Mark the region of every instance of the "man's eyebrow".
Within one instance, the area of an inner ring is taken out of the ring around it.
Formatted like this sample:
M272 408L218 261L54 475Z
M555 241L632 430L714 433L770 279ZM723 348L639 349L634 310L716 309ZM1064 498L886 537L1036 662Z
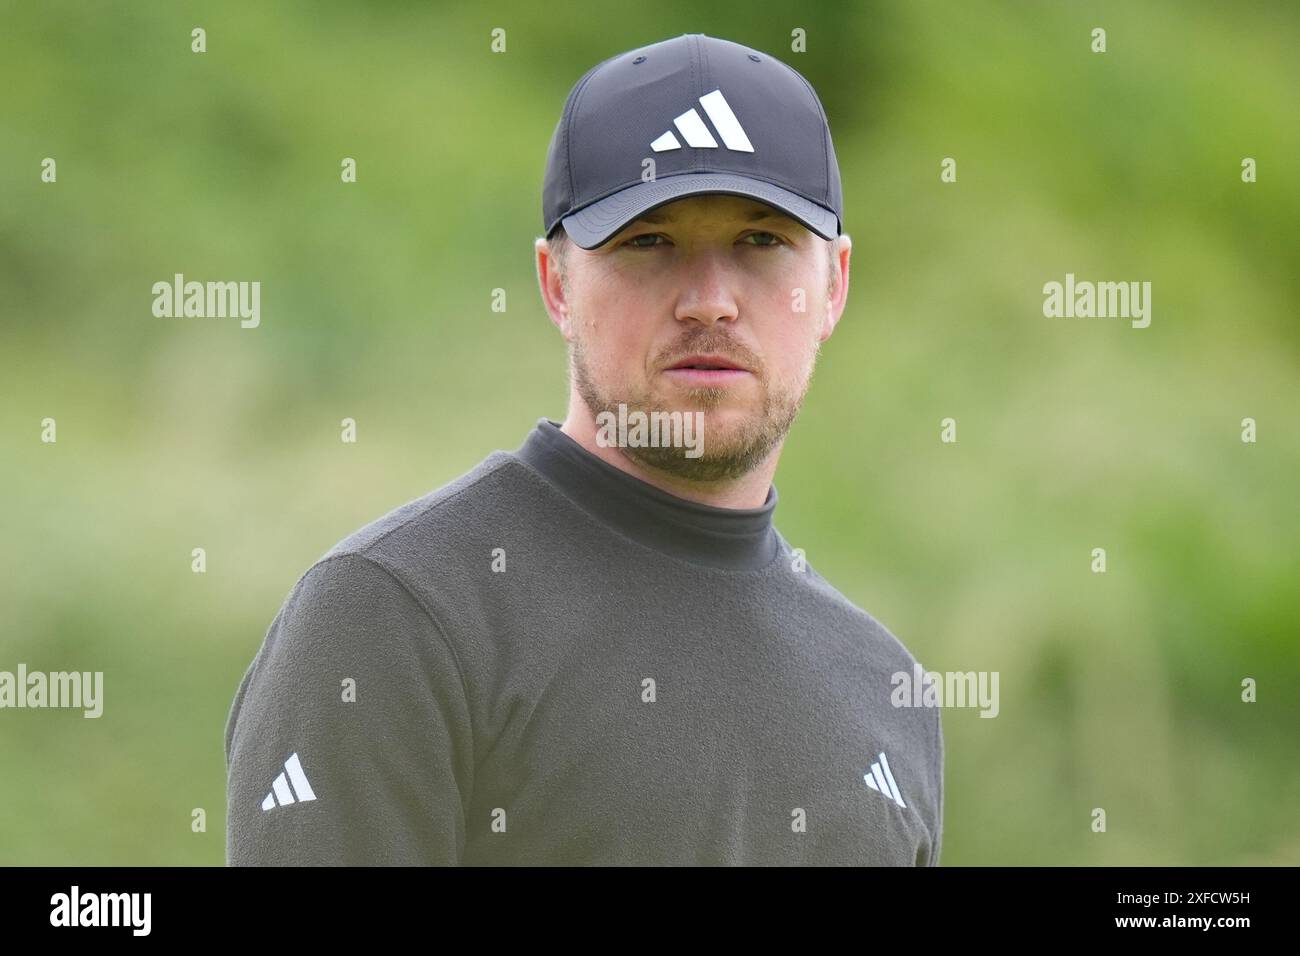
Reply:
M750 212L747 216L743 217L745 222L753 222L770 219L779 220L785 220L791 218L784 214L772 208L760 208ZM650 211L637 218L634 222L660 225L675 222L675 218L662 212Z

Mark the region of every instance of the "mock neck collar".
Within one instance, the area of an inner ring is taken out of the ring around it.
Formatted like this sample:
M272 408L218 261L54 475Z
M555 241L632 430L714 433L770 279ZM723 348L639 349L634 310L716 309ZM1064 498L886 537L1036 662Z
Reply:
M579 506L601 522L645 546L690 563L728 570L755 570L766 566L775 558L780 546L772 520L777 501L776 485L770 485L765 503L757 508L735 509L713 506L685 499L660 489L604 461L563 432L558 423L542 417L513 455L542 475Z

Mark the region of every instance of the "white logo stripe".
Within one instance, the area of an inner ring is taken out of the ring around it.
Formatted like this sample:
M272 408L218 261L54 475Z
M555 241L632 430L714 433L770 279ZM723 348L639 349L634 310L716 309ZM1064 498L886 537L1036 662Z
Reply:
M894 800L898 803L900 807L906 808L906 804L902 800L901 795L890 770L887 758L883 750L880 754L880 763L882 767Z
M653 150L657 152L671 150L680 148L680 143L671 130L669 130L653 141L651 145Z
M685 138L689 146L699 148L718 148L716 142L696 110L692 109L675 118L674 123Z
M315 795L304 773L296 751L286 762L285 766L299 801L304 802L315 800Z
M884 779L879 763L873 763L870 768L873 775L878 786L879 791L887 796L891 796L888 785Z
M290 790L285 774L282 772L276 778L273 784L273 790L279 805L283 806L291 804L295 802L294 798Z
M734 113L718 88L700 98L700 101L727 148L734 151L754 152L752 145Z

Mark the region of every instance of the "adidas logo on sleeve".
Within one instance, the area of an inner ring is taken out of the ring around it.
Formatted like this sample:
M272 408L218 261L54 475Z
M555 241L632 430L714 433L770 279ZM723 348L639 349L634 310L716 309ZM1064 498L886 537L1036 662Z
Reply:
M886 755L883 751L879 753L877 762L871 764L869 772L864 775L864 780L868 787L879 792L892 799L900 807L906 807L890 769Z
M316 796L304 772L296 751L285 762L284 769L275 779L272 785L272 791L266 795L261 805L262 811L268 811L278 806L282 807L298 802L314 801Z

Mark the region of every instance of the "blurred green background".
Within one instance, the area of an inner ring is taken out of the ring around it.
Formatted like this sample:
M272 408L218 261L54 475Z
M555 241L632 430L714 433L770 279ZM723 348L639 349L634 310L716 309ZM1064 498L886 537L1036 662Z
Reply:
M849 303L779 467L777 526L840 590L891 628L929 669L1000 671L1000 716L948 709L944 864L1299 864L1300 485L1299 10L1291 3L775 3L535 4L502 3L3 3L0 44L0 669L104 671L106 712L0 710L0 864L220 864L224 861L224 725L237 685L288 590L311 563L345 534L519 442L540 415L564 416L565 347L540 306L533 257L546 146L571 84L605 56L686 32L707 32L769 51L805 74L824 101L840 161L853 251ZM150 286L179 272L196 279L260 280L262 325L245 331L235 319L155 319ZM1044 319L1042 286L1070 272L1082 279L1151 281L1152 325L1139 331L1121 319ZM957 418L958 443L940 444L939 421ZM1090 573L1091 548L1107 548L1108 573ZM341 418L357 419L359 442L339 442ZM340 183L341 158L358 160L358 183ZM1090 832L1092 807L1107 809L1108 833ZM957 159L957 183L940 183L941 158ZM193 547L207 548L207 574L190 573ZM58 444L39 441L44 417L57 418ZM1258 680L1258 703L1240 702L1242 678ZM39 181L44 157L57 159L57 184ZM1245 156L1258 160L1258 183L1240 181ZM1258 443L1239 440L1246 416L1258 420ZM207 30L207 53L190 52L193 27ZM1107 29L1107 53L1089 50L1096 26ZM807 53L789 51L794 28L807 31ZM494 27L506 29L507 52L490 52ZM191 833L191 809L202 807L208 830ZM490 310L496 287L508 290L505 314Z

